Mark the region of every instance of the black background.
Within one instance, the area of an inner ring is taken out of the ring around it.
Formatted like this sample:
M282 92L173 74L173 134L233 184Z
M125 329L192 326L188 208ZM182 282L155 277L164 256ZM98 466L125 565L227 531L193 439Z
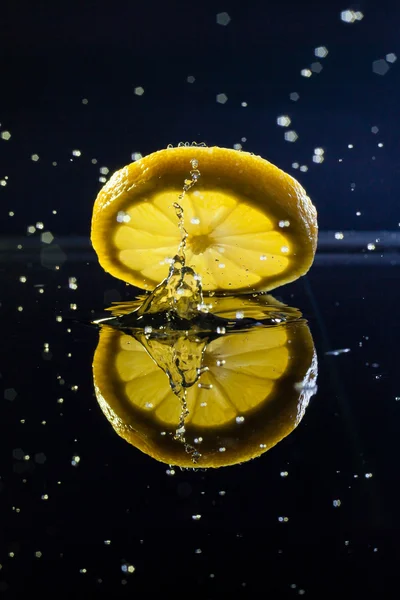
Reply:
M73 593L80 597L173 593L179 597L289 597L355 593L362 597L396 597L399 523L398 445L400 390L396 372L399 304L398 266L314 266L307 277L276 292L283 301L300 308L309 321L319 357L318 392L298 429L264 457L240 466L207 472L179 471L168 477L166 467L135 450L115 435L95 402L90 366L97 339L96 331L54 317L98 317L111 300L132 298L132 290L103 272L97 264L69 255L59 271L41 266L39 250L29 260L21 259L16 244L28 243L27 227L39 221L58 239L88 237L93 200L101 187L99 167L112 171L131 161L132 152L146 154L184 140L231 147L245 137L244 149L260 154L298 178L317 206L321 230L398 230L400 99L398 62L383 77L372 71L372 62L399 51L400 9L394 2L365 2L351 6L338 2L151 2L3 3L0 25L0 131L11 131L11 140L0 139L0 179L8 177L6 186L0 186L0 239L14 249L0 255L0 390L14 388L18 394L13 402L0 398L0 591L9 597ZM288 114L299 137L295 143L286 142L275 118ZM362 10L365 19L350 25L340 21L340 10ZM320 59L322 72L307 79L299 71ZM227 10L232 19L226 27L216 24L216 14ZM325 149L325 161L318 165L311 160L316 146ZM322 60L313 55L316 46L326 46L330 54ZM352 352L334 357L324 353L335 348L350 348ZM131 576L120 570L125 561L137 568ZM78 277L78 291L67 288L70 276ZM310 167L306 173L292 168L293 162ZM219 93L229 96L225 105L215 102ZM74 454L82 456L78 468L70 464ZM43 355L43 343L50 343L51 357ZM43 465L34 460L38 452L47 456ZM134 94L137 85L145 88L142 97ZM301 96L295 103L288 96L294 91ZM29 460L15 458L20 448ZM79 308L73 314L68 307L73 301Z

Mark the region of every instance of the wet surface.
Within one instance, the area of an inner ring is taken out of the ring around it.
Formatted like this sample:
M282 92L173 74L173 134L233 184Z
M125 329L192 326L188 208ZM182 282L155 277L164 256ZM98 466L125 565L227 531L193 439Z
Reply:
M93 391L92 362L99 332L73 320L105 317L104 299L125 300L132 295L123 283L115 282L111 289L99 267L68 262L59 270L8 264L1 309L3 314L1 433L2 449L1 497L3 525L2 577L16 590L22 589L17 577L22 564L27 574L23 585L49 585L60 577L68 579L71 589L115 588L124 579L142 589L157 589L157 583L148 581L155 562L159 576L169 585L171 569L178 560L186 585L195 578L206 589L240 589L244 582L250 591L257 589L265 560L275 572L267 588L286 593L289 581L310 591L318 587L309 563L317 564L321 580L335 572L338 584L347 576L355 586L363 570L387 567L394 558L393 531L399 527L397 508L400 493L396 486L398 395L396 380L391 374L397 327L386 323L399 301L395 285L398 268L314 268L309 276L279 291L278 299L300 308L307 319L315 343L319 362L318 388L298 428L267 454L244 464L216 470L182 470L164 465L137 450L116 435L99 408ZM76 277L77 290L68 288L68 277ZM126 570L130 564L136 568L132 578ZM377 318L365 320L372 310Z

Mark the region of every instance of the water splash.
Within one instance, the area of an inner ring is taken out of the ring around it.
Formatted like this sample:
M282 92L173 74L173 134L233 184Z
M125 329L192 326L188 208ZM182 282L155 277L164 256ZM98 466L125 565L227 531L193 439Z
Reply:
M138 310L138 316L163 312L167 313L167 320L171 322L172 314L177 315L182 319L190 320L200 312L206 310L203 300L203 293L201 283L201 277L190 267L186 267L186 243L188 235L184 222L184 211L180 203L176 201L173 205L178 221L178 226L181 233L181 241L176 254L172 260L167 278L161 282L145 300ZM182 201L187 191L191 189L197 182L200 176L197 159L191 159L190 179L185 180L182 192L177 200Z
M144 333L136 336L156 363L162 368L169 378L171 389L181 402L181 411L178 425L175 432L174 439L184 444L187 452L191 454L193 463L197 463L201 455L195 447L188 443L185 436L186 430L186 422L189 412L187 401L187 388L196 383L202 371L202 357L208 339L191 338L187 332L173 336L172 332L168 331L168 325L177 317L183 320L191 320L202 311L206 310L203 300L203 292L201 284L201 277L190 267L186 266L186 243L188 236L184 221L184 211L180 203L185 195L197 182L201 176L197 159L191 159L190 179L185 179L182 191L178 198L178 202L173 203L181 236L181 241L176 254L172 261L167 278L158 285L137 310L137 317L142 318L147 315L164 313L166 317L165 339L156 338Z
M185 436L186 430L186 422L189 412L187 401L187 389L196 383L204 370L202 366L204 352L208 342L208 337L200 337L187 331L183 332L167 330L163 333L157 332L146 333L142 330L134 333L134 337L143 345L147 352L154 361L168 376L171 389L181 402L181 409L179 422L174 435L174 439L184 444L186 452L192 455L192 463L197 463L201 455L196 448L187 441Z
M173 438L184 445L185 451L190 454L193 464L197 464L201 457L200 451L188 441L187 424L190 415L187 397L188 389L195 384L201 385L200 378L207 367L203 367L203 357L207 344L213 339L232 331L238 331L257 326L273 326L292 319L297 320L300 314L297 310L271 304L267 295L260 294L254 295L250 298L213 297L214 314L210 313L211 305L207 305L204 300L201 277L192 267L186 265L186 246L188 235L185 225L185 217L182 202L186 193L194 187L200 178L199 164L196 159L191 159L190 178L185 179L182 191L177 200L173 203L181 236L181 240L176 254L171 262L168 276L149 294L139 299L130 313L118 311L120 315L96 322L113 326L126 331L142 344L149 356L168 376L170 387L180 402L180 412L179 419Z

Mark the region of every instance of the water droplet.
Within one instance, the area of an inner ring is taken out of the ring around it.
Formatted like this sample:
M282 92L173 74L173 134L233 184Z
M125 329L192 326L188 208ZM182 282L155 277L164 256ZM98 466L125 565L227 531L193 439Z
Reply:
M290 125L291 124L291 120L289 116L285 115L283 116L279 116L277 119L277 123L279 126L286 127Z
M121 570L125 573L132 573L135 571L135 567L132 565L127 564L123 564L122 566L121 564Z
M349 348L344 348L340 349L337 349L325 352L325 356L326 355L338 356L338 355L350 352L352 350Z
M130 222L131 218L129 214L128 214L123 211L119 211L116 218L117 222L124 223L122 222L128 223L126 222Z

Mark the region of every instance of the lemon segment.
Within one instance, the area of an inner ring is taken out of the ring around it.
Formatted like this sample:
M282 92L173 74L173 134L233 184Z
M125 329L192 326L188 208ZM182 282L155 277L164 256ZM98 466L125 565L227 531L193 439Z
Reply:
M198 383L186 390L189 413L187 424L206 427L220 426L253 409L259 404L266 401L274 386L274 381L280 378L286 370L288 363L287 336L284 328L277 327L270 330L260 329L252 330L240 336L233 334L218 338L208 345L204 357L204 366L208 368L201 376ZM167 376L155 363L140 343L129 335L123 334L119 340L119 350L115 358L116 373L129 403L139 409L151 413L165 425L174 425L178 422L181 408L180 401L171 390Z

